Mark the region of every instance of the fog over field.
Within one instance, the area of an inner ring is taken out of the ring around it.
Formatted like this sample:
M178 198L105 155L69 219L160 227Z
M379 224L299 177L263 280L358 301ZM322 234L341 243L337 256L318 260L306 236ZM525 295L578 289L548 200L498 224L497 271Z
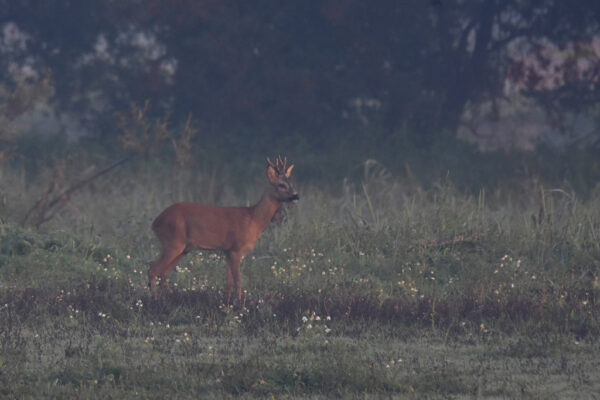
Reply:
M600 142L598 81L600 77L600 2L580 1L577 7L558 1L384 1L374 4L357 1L236 3L209 0L36 2L0 0L0 398L6 398L532 398L595 398L600 391L598 365L600 320Z

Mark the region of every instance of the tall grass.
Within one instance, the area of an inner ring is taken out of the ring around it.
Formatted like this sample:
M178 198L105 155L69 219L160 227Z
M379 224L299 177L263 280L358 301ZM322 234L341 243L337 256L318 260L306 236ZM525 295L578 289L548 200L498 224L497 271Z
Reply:
M147 266L160 250L148 226L163 208L175 201L196 201L224 205L246 205L257 201L266 181L259 165L254 179L229 185L237 179L212 171L166 170L145 164L133 164L77 193L66 208L38 232L16 225L40 190L16 171L4 170L0 178L6 203L0 228L0 392L4 397L183 397L361 397L398 394L415 397L456 395L553 397L556 382L560 382L559 397L589 395L597 389L597 369L593 369L599 323L600 197L596 191L583 201L567 189L523 181L518 191L482 190L477 194L461 192L448 178L423 187L412 177L397 178L375 160L365 161L359 175L325 186L299 180L296 185L302 199L288 212L284 223L270 226L242 264L244 306L237 310L224 305L225 263L220 254L200 251L188 255L169 276L169 291L160 301L152 301L147 290ZM543 219L540 213L542 195L544 200Z

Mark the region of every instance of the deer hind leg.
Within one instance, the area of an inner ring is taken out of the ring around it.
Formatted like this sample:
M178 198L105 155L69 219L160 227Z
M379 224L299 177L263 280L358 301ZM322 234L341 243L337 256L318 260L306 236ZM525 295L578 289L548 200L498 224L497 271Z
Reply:
M228 257L227 262L227 287L226 285L227 291L227 305L231 305L231 295L233 284L234 283L232 269L231 264Z
M149 286L155 299L156 299L156 288L157 278L160 278L160 285L163 290L166 286L166 277L169 272L185 254L185 246L174 247L164 248L162 253L158 259L152 264L148 271L149 281Z
M177 256L173 259L167 264L165 266L160 272L159 276L160 278L160 284L161 288L165 288L167 284L167 276L168 274L177 264L184 256L187 253L181 253L181 254Z

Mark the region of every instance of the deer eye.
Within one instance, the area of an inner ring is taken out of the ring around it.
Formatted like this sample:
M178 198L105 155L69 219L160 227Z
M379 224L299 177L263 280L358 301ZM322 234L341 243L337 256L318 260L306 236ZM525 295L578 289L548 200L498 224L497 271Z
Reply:
M282 183L281 183L277 185L278 189L285 190L287 189L287 185L286 185Z

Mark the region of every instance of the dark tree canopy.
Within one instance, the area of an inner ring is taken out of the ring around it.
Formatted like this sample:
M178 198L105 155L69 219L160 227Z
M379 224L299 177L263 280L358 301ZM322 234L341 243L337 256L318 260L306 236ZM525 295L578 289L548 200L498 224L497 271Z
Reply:
M384 132L409 131L416 143L431 144L442 135L455 134L467 104L502 97L508 79L547 110L578 110L598 104L599 53L591 51L590 43L598 38L600 27L600 1L580 1L576 6L559 0L436 0L383 0L375 3L353 0L278 2L261 0L252 2L205 0L113 0L49 1L0 0L0 25L3 35L0 45L0 79L5 82L41 77L50 70L56 90L54 102L60 112L76 113L92 132L110 133L115 111L126 110L131 102L151 101L153 112L183 119L191 112L211 132L242 127L263 127L295 134L319 133L350 124L373 124ZM572 45L580 49L572 59L559 65L556 74L569 77L562 84L541 90L536 85L544 65L543 50L548 43L559 49ZM541 61L535 68L518 56L517 50ZM581 59L593 65L582 74L576 72Z

